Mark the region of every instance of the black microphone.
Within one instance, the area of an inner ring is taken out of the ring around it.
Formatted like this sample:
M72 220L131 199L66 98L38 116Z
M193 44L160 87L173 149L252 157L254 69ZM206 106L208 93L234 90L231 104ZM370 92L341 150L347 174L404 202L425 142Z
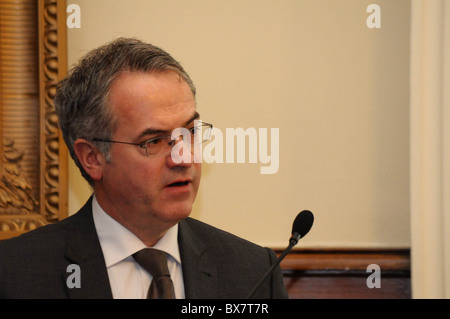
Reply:
M292 229L292 235L289 240L289 244L282 254L278 257L276 261L253 289L246 298L247 299L251 298L260 287L262 284L272 272L280 263L284 258L298 242L302 238L309 232L312 227L314 221L314 217L311 211L305 210L298 214L294 221Z

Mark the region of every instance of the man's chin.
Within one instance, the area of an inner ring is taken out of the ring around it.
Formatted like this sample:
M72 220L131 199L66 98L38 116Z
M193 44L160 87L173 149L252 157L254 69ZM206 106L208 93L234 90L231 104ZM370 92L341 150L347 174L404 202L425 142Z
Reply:
M181 206L177 207L177 206L167 210L166 208L165 212L161 216L164 221L170 224L174 225L180 221L188 217L191 213L192 209L192 205L187 205L189 206Z

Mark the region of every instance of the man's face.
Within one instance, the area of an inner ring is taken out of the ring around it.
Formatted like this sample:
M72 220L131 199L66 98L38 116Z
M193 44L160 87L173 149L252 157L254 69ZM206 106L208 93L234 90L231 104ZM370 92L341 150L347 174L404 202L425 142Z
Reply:
M201 175L201 164L190 162L175 163L170 154L158 157L147 157L143 148L132 145L113 143L111 149L111 161L104 164L103 174L99 188L104 200L101 204L106 211L120 222L147 225L151 223L157 223L169 226L173 225L190 214L197 192ZM110 94L110 103L116 119L116 129L111 140L125 142L140 143L157 136L169 134L175 129L181 127L191 128L198 116L194 97L187 83L174 72L167 71L160 73L129 72L121 74L111 87ZM172 184L176 182L185 182L180 187Z

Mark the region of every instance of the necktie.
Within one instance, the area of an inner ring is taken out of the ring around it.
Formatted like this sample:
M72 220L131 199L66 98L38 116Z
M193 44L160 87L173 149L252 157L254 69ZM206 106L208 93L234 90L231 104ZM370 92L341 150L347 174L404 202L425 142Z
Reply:
M147 299L175 299L174 287L170 275L167 264L167 255L165 252L155 249L143 249L132 255L136 261L140 265L153 276L153 278L147 295Z

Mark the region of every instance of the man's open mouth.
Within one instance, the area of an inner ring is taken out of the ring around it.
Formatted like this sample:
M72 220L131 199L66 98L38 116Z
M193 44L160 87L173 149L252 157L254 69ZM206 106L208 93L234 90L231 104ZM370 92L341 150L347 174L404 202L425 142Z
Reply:
M186 185L190 182L186 181L181 181L179 182L175 182L171 184L167 185L167 187L185 186Z

